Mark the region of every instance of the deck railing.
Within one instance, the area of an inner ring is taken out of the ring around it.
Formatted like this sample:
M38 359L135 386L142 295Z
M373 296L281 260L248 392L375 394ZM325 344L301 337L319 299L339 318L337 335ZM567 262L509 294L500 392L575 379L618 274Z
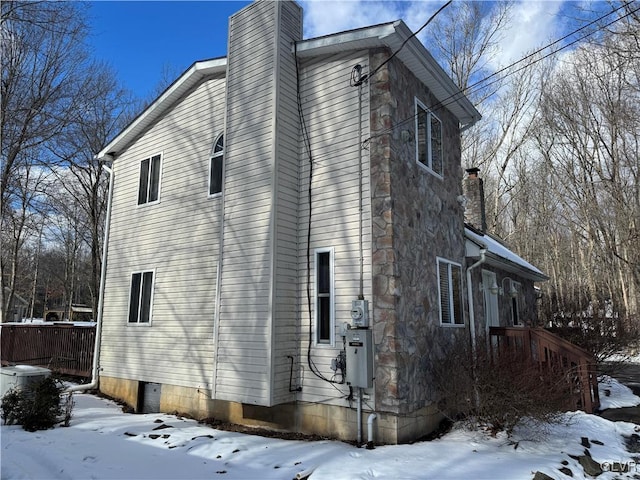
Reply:
M600 405L598 392L597 373L595 361L593 357L589 352L562 338L541 328L509 327L490 327L491 346L498 351L511 350L520 351L533 362L538 364L542 368L561 367L574 386L575 395L572 400L572 407L592 414Z
M46 367L57 373L90 378L91 374L94 351L96 326L85 326L57 324L9 324L5 323L1 325L0 342L0 354L2 366L22 364Z

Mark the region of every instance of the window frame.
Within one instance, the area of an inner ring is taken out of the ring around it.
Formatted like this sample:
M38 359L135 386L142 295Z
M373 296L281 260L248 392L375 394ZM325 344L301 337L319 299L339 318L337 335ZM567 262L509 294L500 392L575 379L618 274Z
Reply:
M415 155L418 166L438 178L444 179L444 154L443 131L443 124L441 119L421 102L418 98L415 98ZM434 157L433 153L434 143L432 128L434 118L439 125L440 166L440 172L435 168L433 164ZM422 162L421 157L420 124L421 112L426 116L426 121L425 143L424 147L426 151L426 163Z
M516 290L517 294L514 298L509 295L510 300L511 312L511 322L513 326L520 327L524 326L521 317L521 300L522 284L516 281L510 280L510 287Z
M219 134L216 138L213 145L209 158L208 192L208 197L217 197L222 195L224 180L224 134ZM220 188L217 192L212 192L212 176L214 161L220 159ZM216 150L220 141L222 143L220 146L220 150Z
M130 277L128 301L127 317L126 321L128 326L150 326L153 321L153 305L155 289L156 275L156 269L148 269L146 270L139 270L131 272ZM148 321L143 321L140 320L142 312L145 281L144 283L145 275L151 273L151 283L149 295L148 310ZM140 281L137 302L137 310L136 321L131 321L133 302L133 293L134 279L136 275L140 275Z
M333 247L314 248L314 301L315 305L314 312L314 345L319 346L331 347L335 346L335 252ZM319 289L319 277L320 273L319 266L319 256L322 254L329 254L329 270L328 268L329 277L328 282L329 292L320 294ZM329 297L329 302L328 306L329 312L328 338L320 338L321 328L322 328L320 314L321 305L320 299Z
M463 291L464 287L463 280L463 270L461 264L441 257L436 257L438 294L438 305L440 325L446 327L466 327L465 320L463 297ZM447 265L447 279L446 279L448 307L449 316L453 318L446 321L444 320L441 274L441 264ZM455 313L456 312L454 278L452 268L456 268L458 272L459 285L458 288L458 296L460 319L456 318Z
M160 203L163 162L163 151L145 158L139 162L139 176L137 196L137 206L141 207ZM153 174L156 170L153 169L153 165L156 158L158 159L157 176L157 198L154 200L149 200L152 182L151 182ZM149 163L147 174L145 189L146 189L145 201L141 202L141 198L143 173L143 165L147 160Z

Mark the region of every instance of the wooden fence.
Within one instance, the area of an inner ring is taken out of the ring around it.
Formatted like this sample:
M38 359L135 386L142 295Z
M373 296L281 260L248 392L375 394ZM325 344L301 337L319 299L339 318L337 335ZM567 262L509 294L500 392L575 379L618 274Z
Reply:
M589 352L562 338L541 328L505 327L490 327L490 335L493 348L500 350L517 350L521 352L532 361L544 368L552 366L562 368L571 382L575 387L575 397L572 401L572 407L592 414L600 405L595 361Z
M0 342L0 354L2 366L22 364L46 367L58 373L82 377L91 377L95 342L96 326L79 326L71 324L6 324L1 325Z

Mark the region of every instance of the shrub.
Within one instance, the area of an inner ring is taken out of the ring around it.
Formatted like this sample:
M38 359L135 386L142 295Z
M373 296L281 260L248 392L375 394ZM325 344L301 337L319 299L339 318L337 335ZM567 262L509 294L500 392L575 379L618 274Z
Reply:
M22 390L11 389L2 399L2 417L5 424L18 424L28 431L44 430L53 427L58 421L58 417L62 412L60 397L63 387L53 378L48 377L29 384Z
M433 375L436 391L440 392L439 409L447 417L453 420L468 420L470 424L486 426L494 433L503 430L510 434L516 425L526 422L554 422L560 418L559 414L569 408L572 392L571 374L556 368L542 368L517 351L492 352L485 341L479 341L474 355L466 340L458 340L449 350L444 359L434 367Z

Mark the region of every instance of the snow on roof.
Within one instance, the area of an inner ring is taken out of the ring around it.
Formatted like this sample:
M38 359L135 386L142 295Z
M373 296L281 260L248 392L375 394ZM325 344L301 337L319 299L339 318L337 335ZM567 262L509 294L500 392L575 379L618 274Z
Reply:
M535 281L544 281L550 278L537 268L516 254L496 239L487 234L478 233L465 226L465 234L467 241L471 241L480 247L487 249L487 263L498 266L508 271L519 274L525 278L529 278ZM469 253L469 248L467 248L467 256L478 256Z

